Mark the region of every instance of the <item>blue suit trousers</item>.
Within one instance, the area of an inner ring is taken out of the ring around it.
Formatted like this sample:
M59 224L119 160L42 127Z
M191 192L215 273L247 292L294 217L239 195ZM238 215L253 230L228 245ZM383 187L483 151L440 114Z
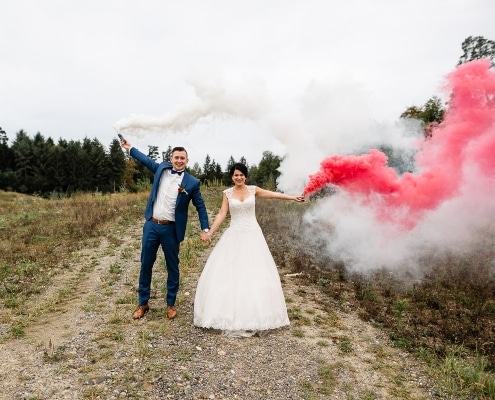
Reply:
M139 300L139 305L143 305L147 303L150 297L152 276L152 269L157 257L158 250L161 245L165 258L165 262L168 274L167 281L167 286L166 303L170 306L174 305L179 287L179 281L180 277L179 268L179 256L180 244L176 237L175 224L161 225L148 220L144 223L142 240L141 263L138 292Z

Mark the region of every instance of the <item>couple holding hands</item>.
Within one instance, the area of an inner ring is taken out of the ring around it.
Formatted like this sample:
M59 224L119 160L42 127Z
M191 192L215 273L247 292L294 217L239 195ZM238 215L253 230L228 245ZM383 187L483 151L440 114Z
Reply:
M164 253L167 272L166 294L167 314L169 319L175 318L177 314L175 303L179 286L179 257L180 243L184 240L190 201L197 211L201 228L200 239L208 243L230 212L231 220L228 229L223 233L209 257L199 279L194 300L194 325L198 327L217 329L230 336L243 337L290 325L278 271L255 215L255 197L303 202L305 198L266 190L245 183L249 172L244 164L237 163L229 170L234 186L223 191L223 199L221 208L210 228L206 208L200 189L200 181L185 170L188 162L188 152L182 147L174 147L169 161L158 163L136 149L127 141L121 138L121 146L129 152L130 156L148 168L155 175L146 207L142 241L141 262L138 291L138 306L133 315L134 320L142 318L149 309L148 301L150 297L152 270L160 245Z

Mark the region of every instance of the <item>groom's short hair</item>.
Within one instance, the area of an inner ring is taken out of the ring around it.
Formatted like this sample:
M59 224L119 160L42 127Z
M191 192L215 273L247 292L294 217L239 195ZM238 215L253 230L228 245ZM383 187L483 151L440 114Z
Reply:
M186 152L186 155L188 155L187 151L184 147L180 146L179 146L172 148L172 153L170 154L172 154L177 151L182 152Z

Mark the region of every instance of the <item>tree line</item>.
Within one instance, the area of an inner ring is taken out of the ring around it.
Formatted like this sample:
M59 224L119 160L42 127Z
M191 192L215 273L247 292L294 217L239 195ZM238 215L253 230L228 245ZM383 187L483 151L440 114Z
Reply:
M85 138L82 142L61 139L56 143L50 138L46 139L39 132L31 139L24 130L19 131L9 148L7 134L0 127L0 190L14 191L29 194L37 194L42 196L67 195L80 191L87 192L96 192L138 191L149 189L153 175L144 167L136 162L123 151L118 140L114 139L107 151L97 138L91 139ZM259 165L249 165L243 156L239 161L248 166L249 183L272 190L277 190L277 179L280 175L279 169L282 158L269 151L264 151ZM445 114L445 105L438 97L432 96L423 106L410 106L399 117L418 120L423 126L424 135L428 137L432 135L436 126L442 122ZM204 185L230 185L231 181L228 171L235 161L231 155L225 170L207 154L203 166L196 163L188 171L202 181ZM469 36L462 43L462 54L459 59L457 66L476 59L489 59L494 67L495 51L495 41L487 39L482 36ZM394 158L394 149L383 147L382 150L389 155L389 163L401 173L405 171L400 160L402 156ZM160 155L157 146L148 146L148 156L157 162ZM169 160L172 150L170 146L162 155L162 160Z
M0 128L0 190L13 191L28 194L35 194L43 197L70 196L76 192L98 192L107 193L127 191L135 192L150 189L153 176L149 170L134 160L122 149L118 140L114 138L108 149L96 138L92 139L86 138L81 141L60 139L56 144L52 138L46 138L39 132L32 138L23 130L18 131L10 147L6 131ZM198 162L188 168L188 172L200 179L204 185L231 185L232 183L228 170L236 162L242 162L248 166L250 183L272 190L276 190L276 183L282 158L269 151L265 151L258 165L249 165L244 157L237 161L231 156L224 169L207 154L202 168ZM148 146L148 156L158 162L160 157L157 146ZM173 149L169 147L162 155L162 160L169 160Z

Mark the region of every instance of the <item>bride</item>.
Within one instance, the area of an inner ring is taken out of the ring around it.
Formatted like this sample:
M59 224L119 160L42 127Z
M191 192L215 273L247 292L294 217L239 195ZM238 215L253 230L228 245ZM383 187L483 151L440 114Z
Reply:
M255 215L255 197L303 202L305 198L266 190L245 183L249 172L243 163L235 163L229 171L235 186L223 191L223 200L221 208L208 233L207 240L210 241L213 234L220 226L230 210L231 221L230 225L220 238L210 255L199 279L194 302L194 326L217 329L230 336L243 337L266 333L267 330L290 325L278 271Z

